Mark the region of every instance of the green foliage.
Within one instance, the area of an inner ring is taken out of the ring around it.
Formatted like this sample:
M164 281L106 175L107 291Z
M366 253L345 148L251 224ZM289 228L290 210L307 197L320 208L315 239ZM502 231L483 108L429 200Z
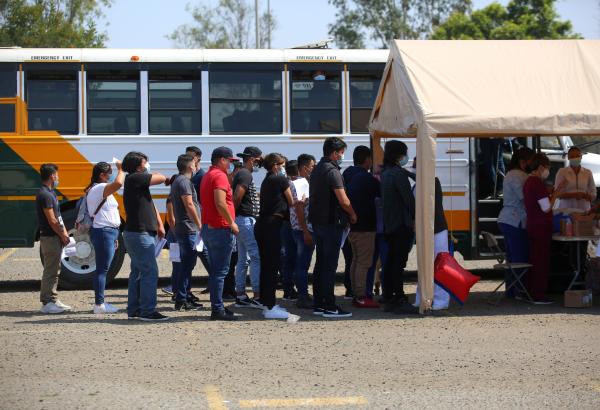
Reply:
M506 7L498 3L493 3L482 9L474 11L470 14L457 12L453 13L446 21L436 28L431 36L432 39L558 39L581 38L579 34L572 32L572 25L570 21L558 21L559 16L555 8L555 0L511 0Z
M101 6L110 7L112 0L0 0L0 46L41 47L82 47L103 47L107 38L106 34L98 31L96 22L102 15Z
M188 5L187 10L191 13L195 23L191 25L181 25L171 34L167 36L176 46L184 48L252 48L256 46L255 37L255 16L254 3L246 0L219 0L219 4L214 8L204 4L193 6ZM277 26L276 20L272 14L265 12L259 18L259 35L260 43L258 48L268 47L268 42Z
M369 41L373 41L385 49L392 39L410 39L423 38L430 34L433 28L438 25L452 12L467 13L471 7L471 0L329 0L329 3L336 7L336 20L329 28L329 34L333 36L338 46L342 48L364 48Z

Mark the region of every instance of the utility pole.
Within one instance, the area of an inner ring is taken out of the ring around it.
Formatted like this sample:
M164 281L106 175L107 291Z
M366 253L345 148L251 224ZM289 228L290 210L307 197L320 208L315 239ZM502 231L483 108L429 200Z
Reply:
M260 48L259 26L259 0L255 0L255 29L256 49Z

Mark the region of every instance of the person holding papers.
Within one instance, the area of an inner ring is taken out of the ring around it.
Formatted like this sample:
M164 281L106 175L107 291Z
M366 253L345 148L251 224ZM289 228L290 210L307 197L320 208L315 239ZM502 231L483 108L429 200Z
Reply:
M196 264L196 247L199 241L200 230L202 226L200 218L200 210L196 192L191 179L196 171L196 164L192 156L185 154L178 156L177 165L179 174L171 184L170 196L175 218L175 235L179 246L180 258L180 268L173 292L175 299L175 310L193 310L203 306L192 298L189 291L191 282L192 272Z
M157 298L158 268L155 254L156 240L164 238L165 232L162 220L154 204L150 191L150 186L162 184L166 181L165 175L148 173L150 166L146 155L140 152L130 152L123 158L122 169L128 174L125 178L123 199L126 215L126 222L123 235L126 247L131 260L131 272L129 278L127 313L129 319L147 321L162 321L170 319L156 311Z
M528 273L526 287L535 304L549 304L553 302L545 297L548 284L548 276L550 268L550 249L553 226L552 207L555 199L554 194L549 195L545 182L550 172L550 161L544 153L537 153L532 157L530 165L531 172L523 187L524 201L527 217L526 226L529 240L530 262L533 266Z
M105 162L99 162L94 166L90 183L85 190L88 211L93 219L93 224L90 230L90 237L95 251L96 269L94 273L93 284L95 295L95 303L93 309L94 314L106 314L117 313L118 309L104 300L104 294L107 274L113 259L115 251L118 245L119 228L121 224L121 218L119 213L118 204L113 194L117 192L123 185L125 176L122 170L121 163L118 159L115 163L117 174L113 174L111 165Z

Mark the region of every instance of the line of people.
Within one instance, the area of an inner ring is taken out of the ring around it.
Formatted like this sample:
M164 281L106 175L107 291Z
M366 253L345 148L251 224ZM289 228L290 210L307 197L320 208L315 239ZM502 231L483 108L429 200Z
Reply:
M106 278L116 246L120 223L118 204L113 194L123 186L123 201L126 219L122 236L131 260L127 310L128 319L159 321L169 318L156 310L158 270L155 254L155 243L166 236L165 227L150 192L150 186L164 184L171 187L167 202L168 242L178 247L179 259L173 263L172 291L175 310L194 310L202 307L198 297L191 292L192 272L199 257L209 273L208 288L211 306L211 320L236 320L236 316L223 302L235 298L235 308L261 308L266 319L286 319L290 313L278 304L275 296L280 274L286 300L295 301L297 307L326 318L345 318L353 315L339 306L334 291L338 261L343 243L348 241L353 255L349 268L354 306L358 308L376 308L380 306L373 298L374 274L379 262L382 266L384 311L404 314L417 312L404 293L404 271L414 240L415 208L414 191L416 175L405 168L409 162L407 146L399 141L388 141L385 146L384 163L376 174L371 173L373 162L370 148L361 145L353 151L353 165L342 174L340 169L347 146L341 138L330 137L323 143L323 156L318 162L311 154L303 154L291 161L276 152L264 156L258 147L248 147L236 157L228 147L219 147L212 152L210 169L206 172L200 169L201 149L190 146L177 160L178 174L170 178L151 172L148 157L140 152L130 152L116 166L117 174L113 176L110 164L102 162L94 166L90 185L86 189L87 209L93 211L93 226L90 233L96 254L94 313L115 313L117 309L103 299ZM43 187L38 195L40 220L51 209L61 218L52 184L59 178L57 166L43 164L42 169ZM42 302L46 313L59 313L69 307L57 301L55 289L58 275L46 274L46 264L44 277L53 278L42 281ZM51 248L60 249L68 239L63 222L41 224L43 237L51 230L55 238ZM268 171L258 191L253 174L262 167ZM309 269L314 252L316 257L313 275L313 295L309 294ZM246 281L249 272L252 298L246 292ZM440 212L447 238L440 191ZM54 263L47 271L57 271L55 259L44 257ZM42 239L42 254L51 247Z

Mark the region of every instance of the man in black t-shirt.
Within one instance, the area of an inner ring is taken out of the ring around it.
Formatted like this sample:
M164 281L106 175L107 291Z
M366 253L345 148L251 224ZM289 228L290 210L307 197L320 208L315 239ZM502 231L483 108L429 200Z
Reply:
M58 300L57 286L59 278L62 248L68 244L70 240L61 215L57 197L54 191L59 182L58 167L54 164L46 163L41 166L40 171L42 185L36 196L36 210L38 223L40 231L40 250L42 258L43 272L41 283L40 300L42 304L41 312L49 314L61 313L72 308Z
M312 172L309 187L309 220L312 224L316 247L317 261L315 266L313 287L314 299L314 314L328 318L343 317L351 317L351 313L343 311L335 302L334 286L339 255L344 230L348 228L350 223L356 223L357 217L346 194L340 168L347 145L344 141L336 137L330 137L325 140L323 148L324 155Z
M156 294L158 278L158 268L155 255L156 240L165 237L165 231L160 215L153 202L149 186L162 184L166 181L166 177L160 174L149 174L147 167L148 159L146 155L140 152L130 152L123 158L122 169L128 173L124 183L123 201L126 213L126 221L123 236L126 247L131 260L131 271L129 279L128 302L127 308L128 318L145 321L160 321L169 319L156 310L157 299Z
M254 228L259 212L259 200L257 190L253 180L253 173L258 171L262 160L262 151L256 147L250 146L245 148L243 153L237 155L243 159L243 167L237 172L232 181L233 198L236 214L235 221L241 231L237 237L238 260L235 272L236 307L242 307L263 308L258 301L260 293L260 259L258 246L254 234ZM246 279L248 268L250 268L250 276L253 293L253 298L249 298L246 294Z

